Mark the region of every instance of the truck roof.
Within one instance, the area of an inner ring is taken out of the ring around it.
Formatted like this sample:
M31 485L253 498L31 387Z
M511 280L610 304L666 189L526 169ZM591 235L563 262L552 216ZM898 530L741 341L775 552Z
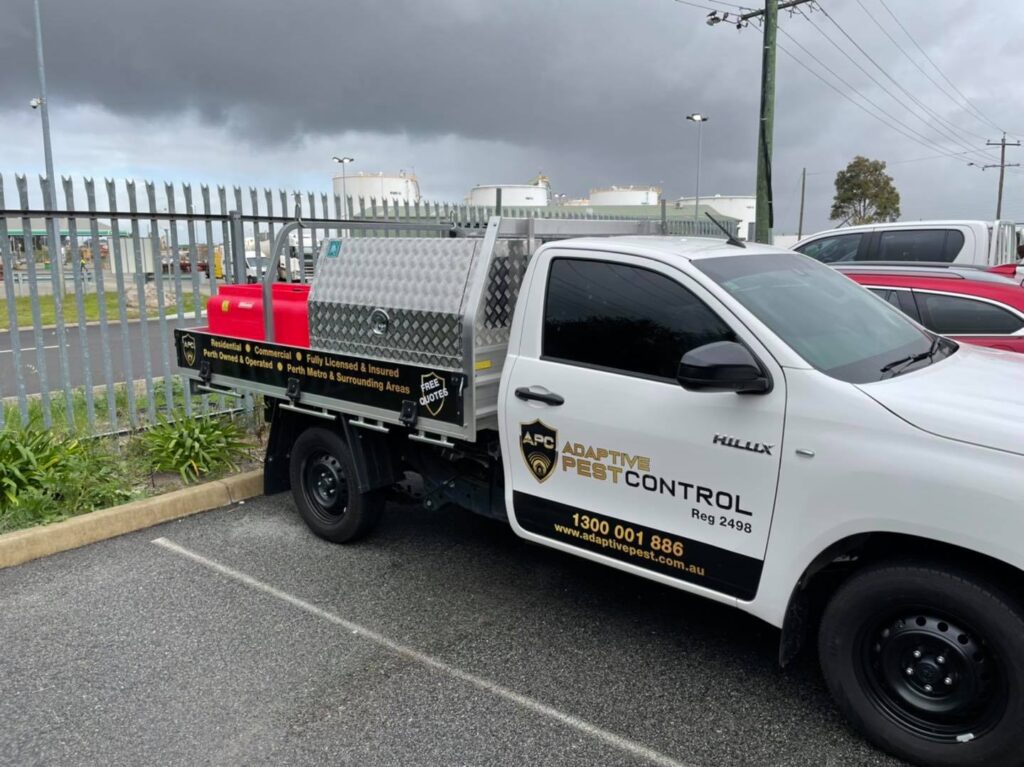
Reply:
M753 242L745 243L745 247L730 245L724 239L702 237L654 236L625 236L621 237L577 238L551 243L545 247L573 248L633 254L663 258L666 256L680 258L690 261L708 258L792 252L787 249Z

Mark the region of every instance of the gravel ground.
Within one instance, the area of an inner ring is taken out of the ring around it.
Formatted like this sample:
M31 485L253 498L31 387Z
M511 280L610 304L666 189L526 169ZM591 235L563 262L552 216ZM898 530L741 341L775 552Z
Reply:
M516 539L506 526L453 509L434 511L392 506L371 538L348 547L328 544L307 533L288 496L274 496L176 522L0 572L0 765L33 765L622 765L662 764L670 767L898 765L853 734L836 713L819 677L812 651L784 672L776 665L778 633L745 614Z

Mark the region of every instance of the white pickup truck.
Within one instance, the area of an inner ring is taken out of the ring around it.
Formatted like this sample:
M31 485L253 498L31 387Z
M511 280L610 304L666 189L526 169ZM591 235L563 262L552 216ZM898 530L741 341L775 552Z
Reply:
M876 262L942 262L984 267L998 266L1019 261L1017 228L1013 222L1006 220L987 221L969 220L938 220L883 223L846 227L818 232L797 242L792 249L825 263Z
M781 629L780 660L786 664L814 631L826 683L846 716L872 743L920 765L1019 767L1024 761L1024 356L964 346L931 334L839 273L797 253L755 244L672 237L556 238L556 223L495 218L473 238L330 238L322 246L309 301L310 349L277 344L269 311L265 339L233 339L201 329L175 330L179 365L199 392L248 391L264 395L271 429L265 467L267 493L291 488L299 511L315 534L336 542L352 541L373 527L388 491L418 474L427 506L449 503L504 520L522 538L742 609Z

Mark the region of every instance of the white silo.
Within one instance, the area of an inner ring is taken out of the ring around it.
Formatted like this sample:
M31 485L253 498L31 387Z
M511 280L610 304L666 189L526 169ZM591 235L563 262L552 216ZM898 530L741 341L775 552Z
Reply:
M659 205L661 189L655 186L634 186L613 186L605 188L591 189L589 197L589 206L616 206Z
M396 174L360 172L354 174L338 175L333 176L333 193L344 201L345 194L352 199L352 215L358 215L360 211L360 197L368 211L374 201L380 211L385 200L389 207L396 204L415 204L421 200L418 178L414 174L402 172Z
M502 207L541 207L549 205L551 200L550 183L548 177L540 174L528 184L512 184L478 185L472 189L466 199L467 205L493 207L497 205L497 190L501 190Z

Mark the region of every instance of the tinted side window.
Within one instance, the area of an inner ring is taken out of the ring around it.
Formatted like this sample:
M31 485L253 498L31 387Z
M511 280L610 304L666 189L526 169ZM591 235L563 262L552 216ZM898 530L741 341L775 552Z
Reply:
M965 237L959 230L924 229L922 230L906 230L884 231L880 233L876 259L887 261L912 261L953 262L963 246Z
M934 332L945 335L973 334L986 335L1005 335L1014 333L1024 327L1024 322L1014 314L997 306L973 299L915 291L916 298L925 325Z
M806 244L796 250L823 263L836 263L854 261L857 255L863 234L859 233L852 233L823 238Z
M886 288L870 287L869 291L882 298L895 307L901 309L897 292L897 291Z
M722 320L693 294L669 278L650 270L621 264L575 259L555 259L550 268L544 318L543 354L546 358L674 380L681 356L690 349L716 341L735 340L734 334Z

